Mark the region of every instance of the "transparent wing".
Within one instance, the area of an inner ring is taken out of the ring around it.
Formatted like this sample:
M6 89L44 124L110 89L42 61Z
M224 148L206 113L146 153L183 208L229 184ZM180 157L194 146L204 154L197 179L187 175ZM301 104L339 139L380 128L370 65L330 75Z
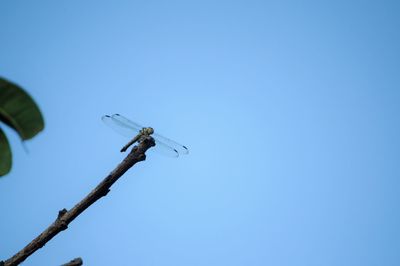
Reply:
M117 120L118 119L113 118L113 116L105 115L102 117L102 121L111 128L118 133L124 136L132 138L136 136L139 133L140 129L141 128L132 127L127 124Z
M169 157L179 157L179 155L178 151L167 145L162 142L161 142L156 139L155 140L156 145L155 145L154 149L156 152ZM152 150L151 148L150 151Z
M111 117L115 122L120 124L121 125L129 128L133 128L139 131L144 127L139 124L134 122L123 116L119 114L113 114Z
M171 147L175 150L180 154L188 154L189 152L188 148L185 146L176 142L161 135L156 133L153 133L153 136L157 141L165 143L166 145Z

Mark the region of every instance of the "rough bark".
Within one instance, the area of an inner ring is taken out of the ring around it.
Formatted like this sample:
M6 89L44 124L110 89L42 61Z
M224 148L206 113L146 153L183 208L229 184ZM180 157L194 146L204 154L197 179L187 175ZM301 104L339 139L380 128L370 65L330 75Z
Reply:
M86 209L99 199L104 196L110 191L110 187L130 168L138 162L145 160L146 157L145 152L151 147L155 145L153 137L144 137L138 145L132 148L131 152L125 158L122 162L83 199L79 202L70 210L64 209L60 210L56 219L52 224L20 251L10 258L4 261L0 261L0 265L9 266L13 266L19 264L36 251L41 248L56 235L62 231L67 229L69 224Z

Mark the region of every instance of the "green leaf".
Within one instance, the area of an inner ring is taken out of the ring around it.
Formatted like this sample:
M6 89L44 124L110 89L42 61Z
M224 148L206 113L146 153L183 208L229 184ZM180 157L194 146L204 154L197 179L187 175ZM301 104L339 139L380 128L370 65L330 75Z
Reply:
M17 131L22 140L31 139L44 128L44 122L43 117L38 107L31 97L19 86L0 77L0 121L1 121Z
M12 163L11 151L9 143L3 131L0 128L0 176L2 176L6 174L10 171Z

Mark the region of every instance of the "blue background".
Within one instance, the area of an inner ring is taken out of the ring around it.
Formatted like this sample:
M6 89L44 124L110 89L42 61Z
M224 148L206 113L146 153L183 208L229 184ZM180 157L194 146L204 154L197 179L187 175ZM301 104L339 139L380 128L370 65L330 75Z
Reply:
M128 140L109 129L99 120L103 114L120 113L188 146L191 154L175 159L149 152L147 160L134 167L113 186L111 192L78 217L70 226L27 260L23 265L58 265L78 256L82 257L85 265L291 265L295 266L328 265L400 265L400 161L400 89L400 6L398 1L15 1L0 2L0 74L24 87L40 105L46 121L46 130L26 144L29 150L27 155L14 131L5 129L12 145L14 162L12 172L0 180L0 259L6 259L22 248L52 222L60 209L72 207L112 170L125 156L118 151Z

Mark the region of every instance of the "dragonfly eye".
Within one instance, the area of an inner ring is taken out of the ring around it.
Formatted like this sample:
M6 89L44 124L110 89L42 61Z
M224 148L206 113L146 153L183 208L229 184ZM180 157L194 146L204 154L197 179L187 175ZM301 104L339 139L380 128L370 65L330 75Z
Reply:
M154 133L154 129L150 127L146 128L146 132L149 136L150 135Z

